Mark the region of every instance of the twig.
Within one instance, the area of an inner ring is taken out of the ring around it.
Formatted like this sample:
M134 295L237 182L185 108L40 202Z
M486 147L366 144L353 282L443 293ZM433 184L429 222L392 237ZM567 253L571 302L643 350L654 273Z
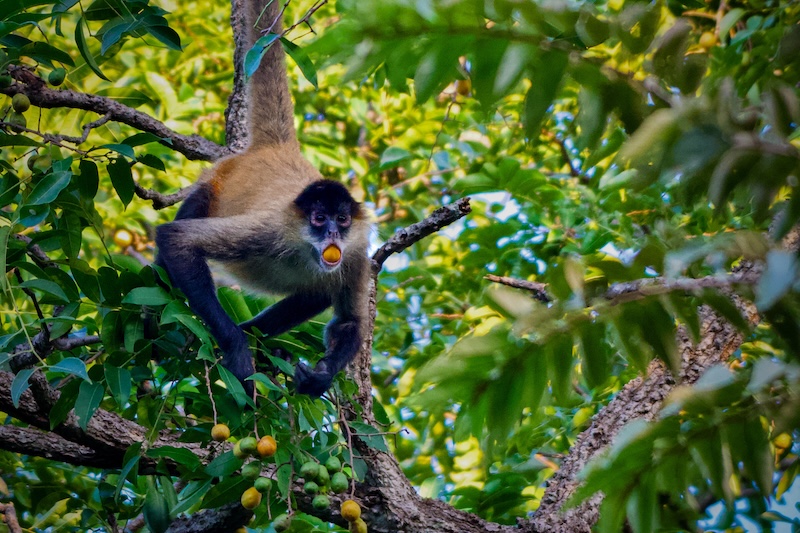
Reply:
M579 177L583 177L579 170L573 165L572 159L566 146L565 142L555 134L548 135L552 141L559 147L562 157L565 163L568 167L571 176L576 178Z
M36 244L32 244L32 239L26 235L20 234L16 234L14 238L27 244L27 250L28 254L38 266L45 268L50 267L55 267L56 263L50 259L44 251Z
M135 193L139 198L152 201L153 207L154 209L159 210L170 206L180 202L186 198L194 188L191 186L181 189L174 193L165 195L151 189L147 189L136 183L135 188Z
M24 281L21 274L19 269L14 269L15 276L20 284L20 288L31 300L34 306L37 315L40 320L44 320L44 316L41 309L39 304L38 299L33 291L25 287L22 287L21 285Z
M391 254L400 252L422 239L446 226L467 215L471 210L469 197L464 197L453 203L438 209L425 219L400 230L373 254L372 259L374 272L378 272Z
M608 300L611 305L615 305L648 297L677 291L694 292L707 288L724 289L736 284L751 285L757 283L758 277L754 272L745 272L720 276L716 275L700 278L682 278L672 279L660 277L640 279L633 281L613 284L603 295L604 299ZM547 285L542 283L501 276L486 275L485 279L497 283L533 292L536 299L545 302L551 301L546 291Z
M551 299L548 295L546 289L547 285L543 283L502 276L498 276L489 274L483 277L489 281L520 289L527 290L533 293L533 297L538 300L547 303L551 301Z
M0 503L0 513L3 517L3 523L5 523L9 529L9 533L22 533L22 530L17 519L16 512L12 502L4 504Z

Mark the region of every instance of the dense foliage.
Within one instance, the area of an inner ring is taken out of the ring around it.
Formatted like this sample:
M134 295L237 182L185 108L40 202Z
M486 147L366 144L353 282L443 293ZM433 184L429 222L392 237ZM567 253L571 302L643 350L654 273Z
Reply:
M248 527L267 528L274 516L290 510L301 464L341 457L346 478L364 480L368 467L351 449L353 435L394 454L418 492L495 522L510 524L538 508L545 484L595 414L656 359L679 374L684 340L702 341L711 308L746 336L728 360L709 369L695 386L677 387L655 421L628 424L607 453L589 467L573 505L601 489L605 495L599 528L618 532L626 519L636 532L800 525L796 517L800 399L800 306L796 250L780 244L800 218L800 63L800 4L775 0L703 2L696 0L587 2L342 0L330 5L289 2L285 21L305 20L286 35L298 131L306 154L327 176L342 177L377 216L375 245L457 197L472 196L470 216L392 257L379 277L372 367L377 427L346 419L342 404L355 393L353 383L339 375L335 393L318 402L293 394L286 354L314 361L320 353L324 321L315 320L277 338L257 341L279 373L258 375L258 411L249 410L242 387L217 365L210 335L158 269L152 268L154 226L173 217L175 207L156 211L143 190L171 193L192 183L207 164L186 158L165 136L103 110L96 102L25 107L19 95L70 91L98 95L153 117L174 132L224 144L224 114L233 76L229 6L220 2L75 1L13 0L0 5L0 126L0 264L4 265L0 368L14 373L7 394L15 405L36 386L35 369L61 394L44 415L52 429L74 416L82 429L101 408L147 428L147 442L130 447L117 466L67 466L0 433L0 502L13 502L22 525L30 530L109 530L142 514L151 531L163 531L170 518L238 500L253 481L238 473L244 462L229 450L207 463L178 446L150 447L163 433L180 433L180 442L208 445L212 425L225 422L235 437L273 435L279 446L263 463L275 481ZM241 322L272 300L245 294L222 279L219 295L225 309ZM325 513L296 513L292 531L338 531ZM489 275L543 283L533 294L484 279ZM43 330L49 348L20 366L20 361ZM6 429L31 425L3 406ZM760 276L734 274L754 262L763 263Z

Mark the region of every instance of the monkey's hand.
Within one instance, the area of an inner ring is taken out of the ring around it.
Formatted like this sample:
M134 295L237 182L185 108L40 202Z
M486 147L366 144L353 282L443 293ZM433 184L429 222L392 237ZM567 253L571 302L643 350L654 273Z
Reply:
M316 398L320 396L330 388L334 375L330 370L324 361L319 361L314 369L302 363L297 364L294 378L297 392Z
M224 356L221 364L236 377L242 384L248 396L252 397L254 389L253 381L245 380L256 372L253 363L253 356L247 344L245 344L235 349L223 352Z

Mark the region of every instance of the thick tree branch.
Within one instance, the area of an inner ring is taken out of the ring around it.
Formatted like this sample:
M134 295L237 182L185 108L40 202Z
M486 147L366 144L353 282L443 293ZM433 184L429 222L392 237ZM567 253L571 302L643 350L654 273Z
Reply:
M226 148L197 135L182 135L167 127L161 122L146 114L106 97L69 90L55 90L38 83L33 82L31 78L39 79L25 69L18 67L11 70L18 82L0 91L10 96L19 93L27 95L33 105L43 108L62 108L79 109L105 115L108 119L123 123L142 131L151 133L161 138L161 143L185 155L187 159L213 161L229 153Z
M118 462L111 457L100 454L94 449L74 443L54 433L29 427L21 427L10 425L1 425L0 430L0 447L6 450L26 455L36 456L76 465L100 468L119 468Z

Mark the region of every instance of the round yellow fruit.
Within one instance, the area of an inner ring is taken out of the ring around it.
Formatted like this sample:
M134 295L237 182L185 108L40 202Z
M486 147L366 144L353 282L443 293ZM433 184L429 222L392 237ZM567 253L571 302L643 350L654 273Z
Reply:
M258 442L257 446L257 450L258 454L262 457L271 457L276 453L277 449L277 444L275 440L272 436L267 435L262 437Z
M128 231L124 229L120 229L115 232L114 237L114 241L116 245L120 247L125 248L131 245L133 241L133 235Z
M704 32L701 36L699 40L699 45L704 48L709 49L717 44L717 39L713 32Z
M337 263L341 258L341 252L339 248L334 245L330 245L324 250L322 255L324 260L330 263Z
M343 518L349 522L353 522L359 520L361 515L361 510L360 505L356 502L352 500L344 500L341 505L341 514Z
M255 509L261 502L262 496L260 492L256 489L254 487L250 487L244 491L241 497L241 505L245 508L249 510Z
M29 99L27 95L21 93L17 93L12 98L12 106L14 110L19 113L23 113L29 109L31 104Z
M241 441L237 441L234 446L233 449L233 455L237 458L241 460L242 460L246 459L249 455L249 454L241 449Z
M253 454L257 452L257 440L253 437L245 437L239 441L241 451L247 454Z
M782 433L774 438L773 442L776 448L785 449L791 446L792 442L791 436L787 433Z
M211 432L212 439L216 441L221 442L227 440L230 436L230 431L229 427L225 424L217 424L212 427Z

